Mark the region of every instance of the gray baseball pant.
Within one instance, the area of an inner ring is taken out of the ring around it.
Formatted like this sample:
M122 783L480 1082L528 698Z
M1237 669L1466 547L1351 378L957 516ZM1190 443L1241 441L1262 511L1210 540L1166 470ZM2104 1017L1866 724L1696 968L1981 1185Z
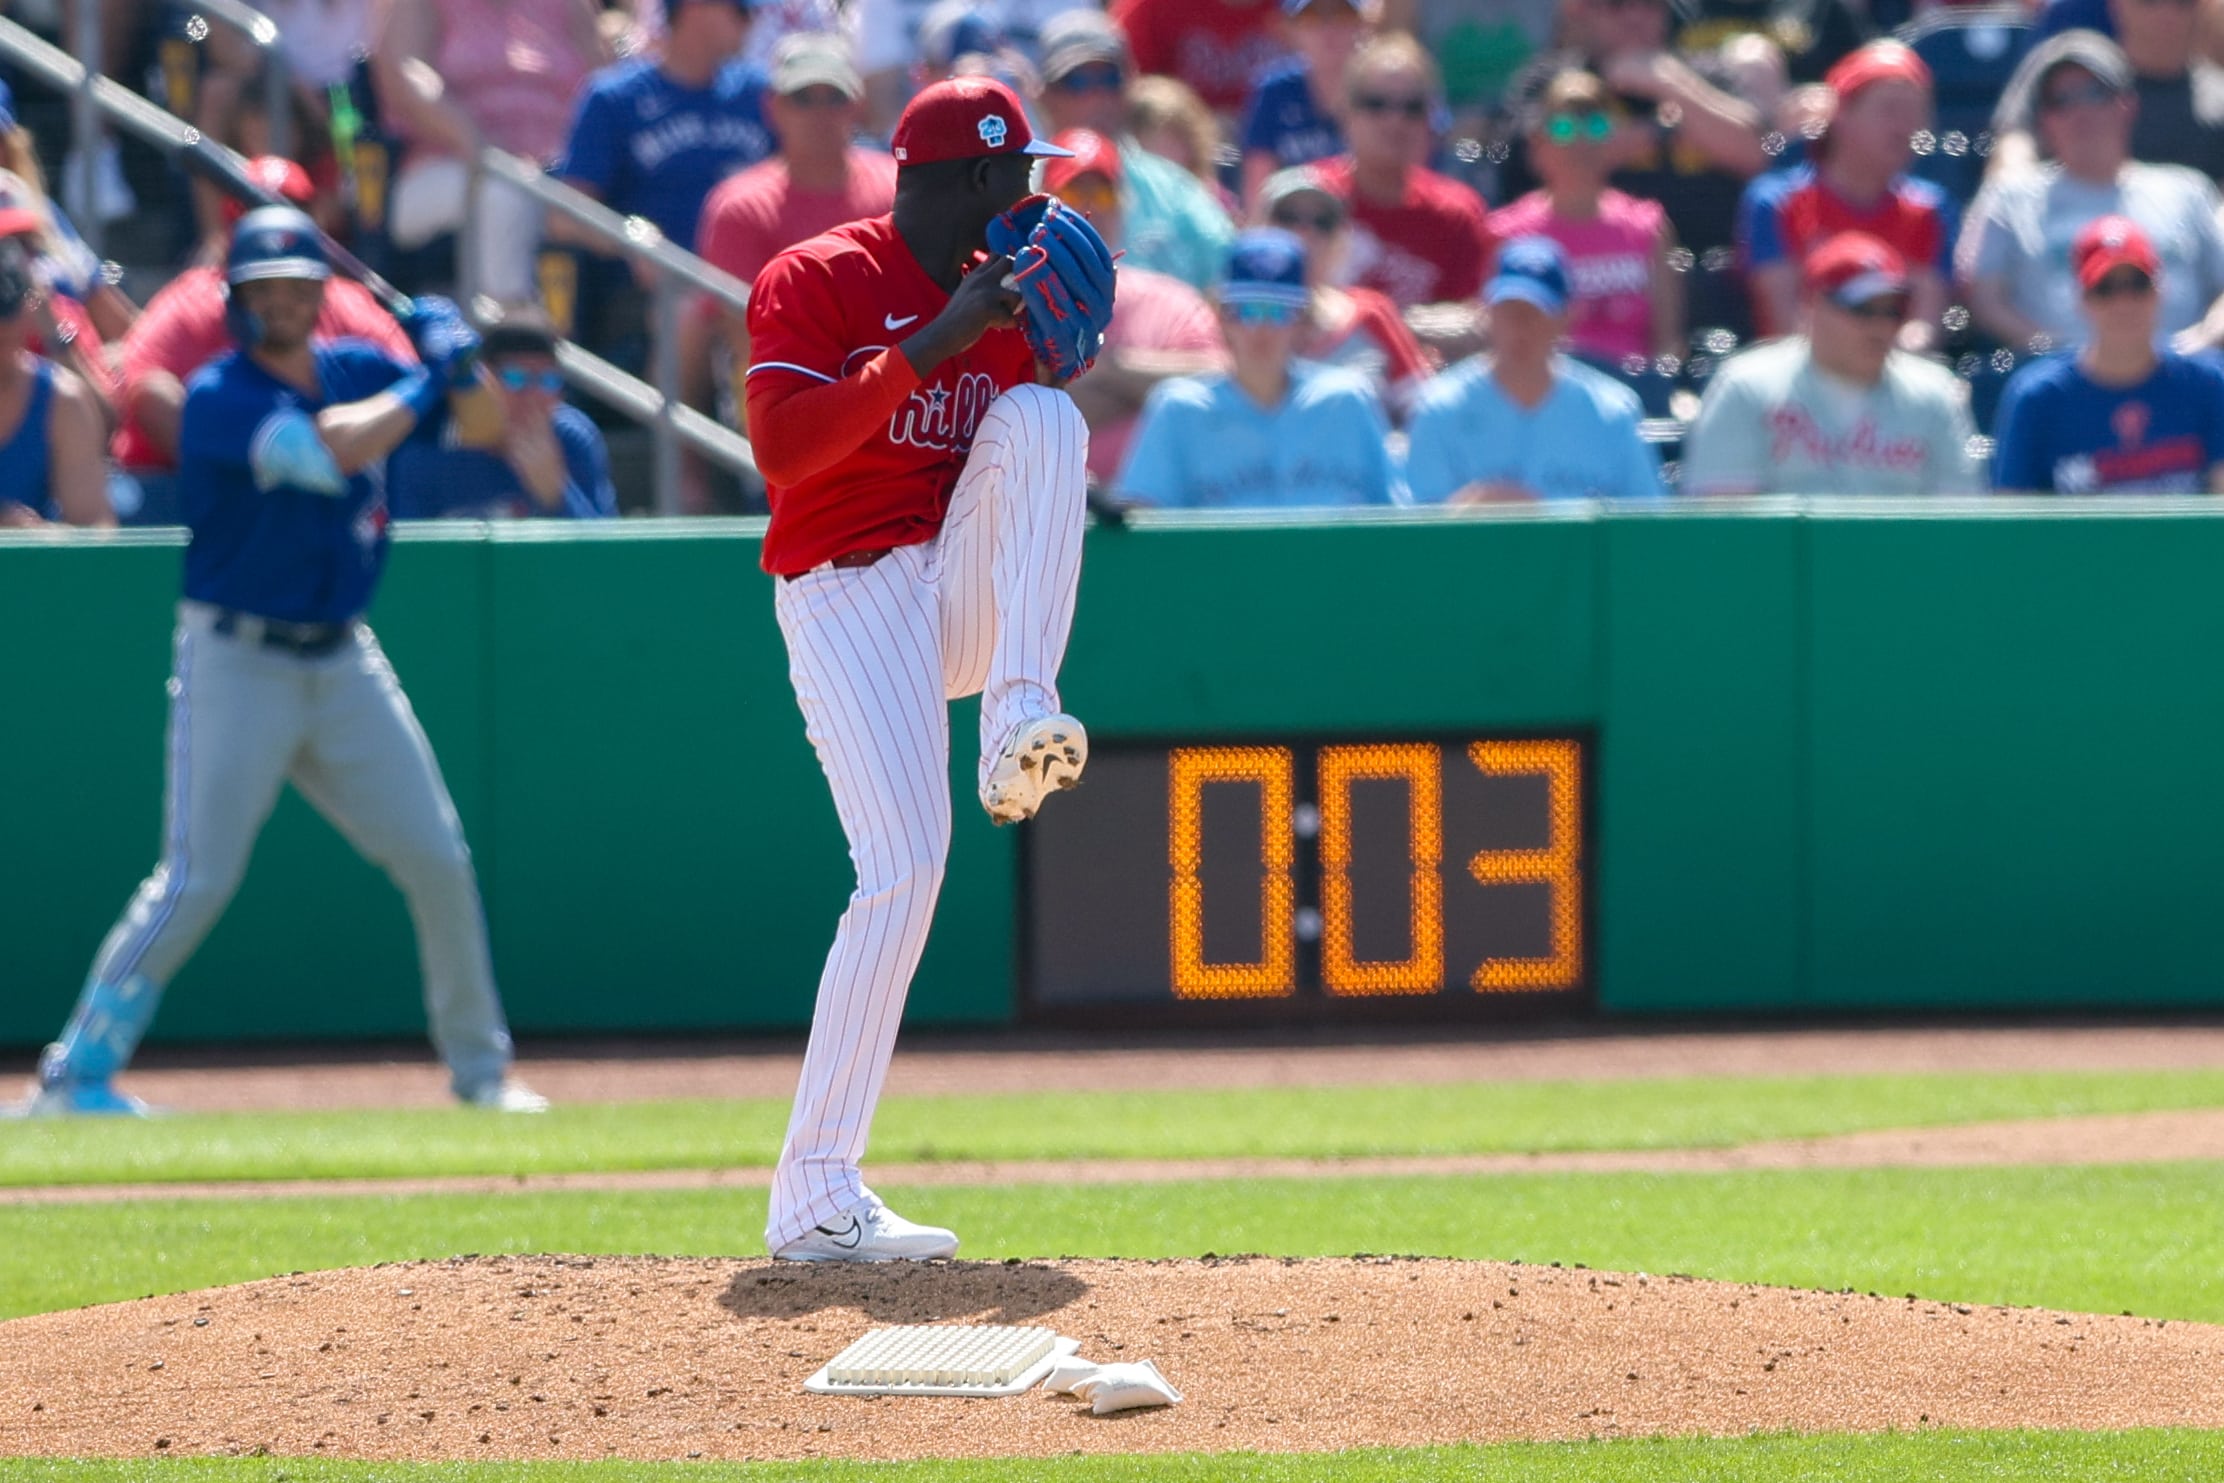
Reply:
M481 901L460 822L425 735L375 635L363 624L331 654L309 659L214 631L215 609L181 603L170 695L165 839L162 860L105 939L67 1030L48 1055L45 1079L101 1080L124 1068L153 1017L163 988L215 925L241 880L256 838L288 781L403 891L414 923L431 1037L461 1096L501 1082L513 1052L494 981Z

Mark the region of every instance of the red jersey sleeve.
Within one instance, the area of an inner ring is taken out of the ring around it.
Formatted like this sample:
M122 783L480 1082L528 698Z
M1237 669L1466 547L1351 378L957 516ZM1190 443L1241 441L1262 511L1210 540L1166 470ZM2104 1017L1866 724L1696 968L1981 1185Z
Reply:
M350 280L335 278L328 282L325 304L317 325L317 334L330 338L358 338L368 341L407 364L416 364L418 357L405 331L366 289Z
M1391 301L1384 296L1369 289L1348 289L1356 310L1356 329L1377 344L1385 356L1388 383L1394 387L1411 380L1425 379L1434 371L1427 354Z
M753 359L746 377L746 424L760 471L771 485L794 485L856 451L875 430L883 426L920 382L910 362L894 347L877 351L859 367L845 366L848 355L837 335L842 318L830 263L815 256L790 252L776 257L754 283L747 318Z
M117 372L111 364L103 341L85 309L76 299L56 293L50 301L55 319L65 339L76 342L99 381L95 389L113 406L120 397L121 387ZM42 345L43 337L35 333L30 340L31 348L57 363L70 364L62 359L62 347Z

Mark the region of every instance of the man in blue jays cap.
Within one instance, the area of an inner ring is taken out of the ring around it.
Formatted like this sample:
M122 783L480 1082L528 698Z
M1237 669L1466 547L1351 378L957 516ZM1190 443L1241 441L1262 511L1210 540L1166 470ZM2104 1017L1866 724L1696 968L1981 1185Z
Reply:
M1564 499L1652 499L1664 493L1657 459L1640 435L1641 409L1636 394L1613 377L1560 354L1558 346L1567 326L1571 284L1567 259L1556 241L1533 235L1506 242L1483 294L1491 316L1492 352L1488 359L1462 362L1424 386L1410 427L1407 479L1415 503L1529 502Z

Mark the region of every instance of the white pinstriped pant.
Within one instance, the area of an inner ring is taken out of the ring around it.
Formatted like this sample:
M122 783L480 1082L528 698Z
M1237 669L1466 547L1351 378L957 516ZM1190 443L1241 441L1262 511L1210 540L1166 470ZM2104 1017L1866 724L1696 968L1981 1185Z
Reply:
M861 568L821 568L776 585L776 613L790 653L790 676L849 843L858 878L822 975L798 1090L771 1191L766 1240L775 1251L870 1196L859 1170L911 979L926 942L951 834L948 700L981 692L982 774L1014 727L1060 709L1055 680L1071 624L1080 565L1087 430L1073 402L1062 392L1027 384L1001 395L984 414L940 536Z

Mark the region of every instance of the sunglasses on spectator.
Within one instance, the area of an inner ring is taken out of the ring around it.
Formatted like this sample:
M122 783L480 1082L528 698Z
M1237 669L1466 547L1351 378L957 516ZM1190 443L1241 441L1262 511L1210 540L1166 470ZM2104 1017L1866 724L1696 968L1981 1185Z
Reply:
M534 370L518 366L506 366L497 371L497 379L506 390L517 393L533 390L560 395L564 389L564 379L560 370L553 368Z
M1341 214L1331 208L1314 212L1279 208L1270 213L1271 224L1282 229L1294 231L1308 230L1324 235L1333 234L1342 226Z
M1545 133L1552 142L1565 145L1584 139L1596 142L1608 139L1613 134L1614 122L1610 115L1602 110L1580 115L1565 113L1551 115L1546 121Z
M1302 311L1297 306L1271 302L1238 302L1223 306L1230 317L1239 325L1281 327L1296 324Z
M2050 112L2068 111L2075 108L2104 106L2117 102L2119 94L2105 84L2095 81L2049 94L2040 101L2042 110Z
M1848 304L1832 300L1841 311L1857 319L1876 322L1904 323L1909 315L1909 298L1903 294L1882 294L1856 304Z
M1395 115L1411 121L1423 120L1429 115L1430 105L1428 99L1412 96L1400 98L1378 95L1361 95L1353 98L1353 105L1358 111L1372 115Z
M2143 298L2153 293L2156 287L2153 278L2134 267L2111 271L2085 292L2088 297L2103 300L2125 297Z
M1065 204L1089 217L1118 208L1118 192L1100 177L1072 182L1055 192Z
M1072 93L1084 93L1096 91L1119 91L1124 88L1124 73L1118 66L1110 64L1095 64L1074 69L1055 81L1052 85L1061 90Z
M784 101L792 106L810 109L834 109L849 105L853 100L839 89L830 85L812 85L781 95Z

